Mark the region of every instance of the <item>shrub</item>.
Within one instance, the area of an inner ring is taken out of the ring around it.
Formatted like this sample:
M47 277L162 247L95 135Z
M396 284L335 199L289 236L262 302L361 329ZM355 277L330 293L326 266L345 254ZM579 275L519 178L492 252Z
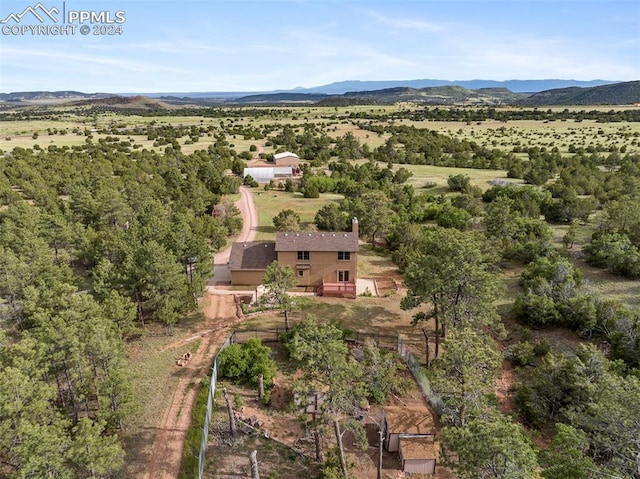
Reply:
M538 398L535 390L527 384L521 383L516 389L515 398L515 402L520 415L525 424L535 428L541 427L544 423L548 421L548 413L545 408L546 405Z
M261 341L257 338L253 338L241 345L237 344L233 344L229 346L220 353L219 371L221 376L230 379L255 386L257 385L257 379L260 374L263 374L265 388L269 388L273 383L276 371L276 367L275 363L271 357L271 349L267 346L262 345Z
M463 191L470 186L470 177L467 175L459 174L457 175L453 175L449 176L447 181L449 188L453 191Z
M594 266L607 268L614 274L628 277L633 279L640 278L640 251L633 245L628 236L622 234L614 233L612 234L604 234L593 239L591 243L584 248L586 256L587 262Z
M320 194L319 187L315 184L310 184L304 187L303 197L307 198L319 198Z
M438 225L445 228L455 228L463 231L468 229L471 225L472 216L468 211L448 205L446 205L436 212L435 218Z
M520 342L513 345L509 348L510 358L511 362L516 365L521 366L532 365L535 355L534 351L535 347L531 342L525 341L527 342Z
M535 343L533 351L536 356L544 356L550 352L551 348L549 341L545 338Z
M246 175L244 178L243 183L245 186L253 187L257 187L258 186L258 182L250 175Z

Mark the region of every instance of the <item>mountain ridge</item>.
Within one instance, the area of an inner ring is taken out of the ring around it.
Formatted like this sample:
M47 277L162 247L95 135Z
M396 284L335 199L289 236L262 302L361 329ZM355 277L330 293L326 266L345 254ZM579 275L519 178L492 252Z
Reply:
M229 99L255 95L287 93L311 93L333 95L357 91L371 91L399 87L420 88L444 86L459 86L473 90L483 88L506 88L515 93L534 93L556 88L565 88L574 86L583 87L589 87L619 83L619 81L603 80L598 79L590 81L554 79L526 80L508 80L504 81L490 80L465 80L459 81L428 79L419 79L415 80L396 80L382 81L352 80L342 81L308 88L298 87L291 89L279 89L268 91L212 91L190 92L159 92L151 93L139 92L117 93L86 93L71 90L59 91L31 91L0 93L0 100L9 101L28 101L34 99L32 94L39 94L39 99L46 99L45 94L51 95L50 99L63 97L57 94L75 93L77 98L99 97L95 95L112 96L145 96L151 98L169 97L186 98L212 98Z
M0 100L8 103L25 104L68 103L72 105L85 106L141 107L154 109L163 108L174 108L180 105L205 106L227 105L314 104L321 106L339 106L357 104L391 104L401 102L411 102L421 104L446 105L508 105L527 106L582 105L619 105L640 103L640 81L632 81L606 84L590 87L579 87L575 86L546 90L532 94L514 92L505 87L489 87L470 89L456 85L445 85L432 87L416 88L405 86L397 86L376 90L348 91L342 94L308 93L302 91L251 94L239 97L225 97L154 96L142 95L129 96L106 93L84 93L72 90L53 92L41 91L0 94Z

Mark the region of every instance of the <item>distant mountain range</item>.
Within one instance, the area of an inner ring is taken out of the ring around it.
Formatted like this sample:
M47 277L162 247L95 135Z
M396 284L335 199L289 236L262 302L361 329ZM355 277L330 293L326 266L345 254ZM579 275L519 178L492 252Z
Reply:
M454 84L422 87L398 86L370 90L365 87L394 82L341 82L317 88L341 91L349 86L357 86L366 88L335 93L299 89L287 92L279 91L253 94L227 93L152 94L142 95L95 93L90 94L74 91L0 93L0 101L16 103L67 103L84 106L99 105L115 107L135 107L155 109L183 105L223 105L300 104L314 104L332 106L359 104L387 104L401 102L429 104L495 105L506 104L528 106L626 104L640 103L640 81L622 82L615 83L595 80L591 82L572 82L585 84L604 83L596 86L573 86L549 89L533 93L512 90L504 86L491 86L470 88ZM530 87L547 83L571 83L571 80L517 80L517 85ZM504 84L513 82L497 82L477 80L480 84ZM416 80L412 82L396 82L401 83L438 82L436 80Z
M532 93L556 88L577 87L589 87L615 83L614 81L602 80L583 81L554 79L532 80L511 80L505 81L483 80L454 81L431 79L419 79L417 80L389 81L343 81L317 87L307 88L297 88L292 91L300 93L311 93L342 94L352 91L369 91L400 87L419 89L430 87L447 86L458 86L468 89L475 90L483 88L504 88L516 93Z
M89 94L76 91L30 91L26 92L0 93L0 101L32 101L55 100L69 100L106 98L115 95L107 93L93 93Z
M570 87L566 88L554 89L537 93L519 101L518 104L525 106L582 105L623 104L633 104L640 103L640 81L632 81L587 88Z
M234 99L233 103L246 104L275 103L316 103L320 105L333 106L354 104L411 102L437 104L493 104L512 103L529 96L528 94L514 93L505 88L484 88L473 90L457 86L440 86L423 88L397 87L368 91L352 91L341 94L331 95L319 93L284 93L253 95Z
M155 93L143 94L150 97L168 96L194 98L239 98L252 95L290 93L310 94L340 95L351 92L373 91L401 87L419 89L430 87L449 86L458 86L468 89L495 88L505 88L516 93L533 93L556 88L579 87L589 87L615 83L615 81L603 80L580 81L574 80L547 79L539 80L514 80L504 81L482 80L455 81L432 79L419 79L417 80L380 81L361 81L357 80L336 82L325 85L310 88L298 87L293 89L255 92L203 92L181 93ZM122 94L126 96L135 94Z

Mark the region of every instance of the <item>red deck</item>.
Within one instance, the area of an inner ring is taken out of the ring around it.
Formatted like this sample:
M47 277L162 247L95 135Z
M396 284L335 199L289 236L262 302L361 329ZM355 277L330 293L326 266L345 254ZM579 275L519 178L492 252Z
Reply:
M355 283L324 283L317 287L317 293L319 296L336 297L341 297L356 298L356 287Z

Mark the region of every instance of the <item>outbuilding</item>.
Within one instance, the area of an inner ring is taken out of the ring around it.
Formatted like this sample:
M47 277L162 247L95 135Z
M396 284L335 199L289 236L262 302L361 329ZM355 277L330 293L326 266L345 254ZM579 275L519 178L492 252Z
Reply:
M300 164L300 159L298 155L294 153L286 151L285 152L278 153L273 156L274 160L275 166L280 167L288 166L291 167L298 168Z
M283 167L272 167L266 166L264 167L254 167L244 168L243 177L250 175L257 183L267 183L273 179L278 178L292 178L295 168L289 166Z
M439 443L433 439L427 438L403 438L399 439L399 454L402 471L408 473L435 474L435 471L437 458L439 457Z
M411 409L403 407L384 407L385 448L390 452L398 452L403 472L408 473L421 473L434 474L439 451L439 443L435 441L435 432L436 428L432 412L428 409Z

